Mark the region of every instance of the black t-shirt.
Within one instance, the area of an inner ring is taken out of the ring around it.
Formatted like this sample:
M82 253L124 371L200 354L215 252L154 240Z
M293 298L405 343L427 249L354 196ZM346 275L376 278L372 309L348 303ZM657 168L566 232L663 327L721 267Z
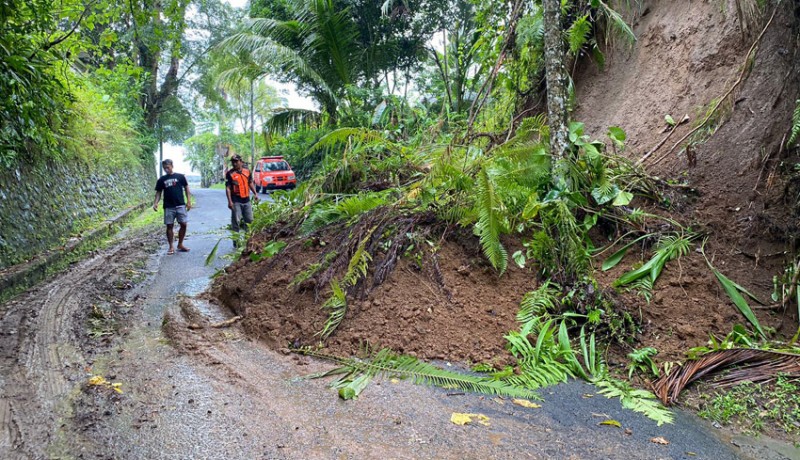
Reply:
M155 189L158 192L163 190L163 204L164 208L172 208L185 205L184 192L183 194L184 187L188 186L188 182L183 174L173 173L174 174L164 175L158 179Z

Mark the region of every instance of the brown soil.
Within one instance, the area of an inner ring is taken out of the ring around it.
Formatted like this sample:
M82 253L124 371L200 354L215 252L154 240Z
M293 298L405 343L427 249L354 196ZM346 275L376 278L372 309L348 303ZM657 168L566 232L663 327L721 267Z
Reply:
M334 334L325 343L325 348L330 352L342 355L354 355L368 348L388 347L399 352L422 358L477 362L486 362L503 356L504 334L515 327L515 317L521 297L535 286L535 280L530 271L513 266L501 277L477 254L477 247L467 248L456 242L445 242L435 256L442 277L438 282L431 256L420 264L409 258L403 258L384 283L363 298L349 301L346 317ZM316 246L304 249L302 244L294 244L271 262L251 263L244 257L227 270L230 274L216 284L214 295L238 314L244 315L243 325L250 334L266 340L277 347L314 345L320 340L315 334L323 328L328 313L319 307L325 299L315 299L314 289L310 281L292 289L288 284L311 263L318 260L329 248ZM257 238L249 243L256 246L263 243Z

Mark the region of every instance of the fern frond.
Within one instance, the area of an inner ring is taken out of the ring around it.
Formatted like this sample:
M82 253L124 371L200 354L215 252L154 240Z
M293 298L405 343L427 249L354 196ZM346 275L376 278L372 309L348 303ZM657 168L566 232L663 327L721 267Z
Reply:
M529 292L524 295L520 305L520 309L516 317L517 321L524 324L536 320L548 312L554 310L556 302L559 302L557 297L560 292L557 285L548 280L535 290Z
M349 370L352 376L362 374L372 377L407 378L416 384L430 385L446 388L456 388L461 390L492 395L499 395L530 399L542 399L530 389L517 387L505 381L492 378L462 374L441 369L410 356L398 355L387 349L382 349L370 360L349 359L320 354L310 350L302 350L305 354L333 361Z
M322 308L330 310L328 318L322 330L316 333L324 339L328 338L340 324L344 318L347 308L346 294L338 282L334 278L331 282L332 293L330 298L323 304Z
M494 267L502 274L507 268L508 253L500 241L500 235L504 229L503 220L500 210L500 201L497 196L493 185L486 170L482 169L478 176L477 201L478 221L475 225L475 230L480 240L484 253Z
M369 263L372 259L371 255L366 249L366 245L372 237L372 234L377 227L373 227L360 242L354 254L351 258L346 272L343 278L342 285L346 287L355 286L360 278L366 277L368 270Z
M589 15L585 14L573 22L568 31L568 40L571 53L574 55L578 53L588 41L591 31L591 24L589 20Z
M437 216L442 220L449 223L457 223L465 226L474 223L474 216L467 207L455 205L443 207L438 209Z
M386 203L387 199L384 194L368 193L361 193L355 196L349 197L341 201L336 205L336 209L349 218L355 217L371 210Z
M599 388L599 393L609 398L620 398L623 407L634 411L640 413L657 422L658 426L668 423L673 423L673 414L659 402L656 396L651 392L639 389L635 389L626 382L608 377L593 383Z
M350 141L360 142L364 142L369 145L380 144L384 145L394 151L402 151L400 147L386 139L380 131L357 127L355 128L340 128L330 132L318 140L309 150L310 152L322 149L330 149L336 145Z
M307 235L316 231L324 227L340 220L344 217L339 209L334 204L327 202L317 204L313 207L309 215L301 225L300 228L301 233Z
M788 142L790 145L796 142L800 133L800 100L797 100L795 109L793 113L792 120L791 133Z

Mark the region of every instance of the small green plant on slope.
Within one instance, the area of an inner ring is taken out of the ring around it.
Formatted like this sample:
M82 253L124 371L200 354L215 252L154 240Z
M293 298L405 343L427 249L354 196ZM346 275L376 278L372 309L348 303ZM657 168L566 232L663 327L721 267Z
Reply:
M700 235L690 232L677 234L662 236L651 259L638 268L624 274L611 285L616 287L620 287L628 285L638 289L649 300L655 283L666 264L669 261L687 254L691 246L691 241ZM617 258L615 253L611 258Z
M765 334L752 310L742 294L744 294L758 301L756 297L743 287L729 279L713 266L706 256L704 249L705 244L702 244L701 250L708 266L714 274L722 286L726 293L742 314L751 324L754 327L761 337L766 338Z
M594 332L587 338L585 326L581 327L579 337L580 355L572 349L566 318L557 325L547 312L535 317L532 311L543 311L560 302L554 297L558 294L547 283L526 297L528 306L523 306L517 318L522 324L520 331L510 333L505 337L509 342L509 348L519 363L518 375L508 379L518 385L534 388L558 383L572 377L578 377L597 385L600 393L610 398L619 397L624 407L642 413L659 424L672 422L672 414L660 404L652 393L645 390L635 389L628 384L610 376L603 360L602 355L598 352ZM528 339L532 334L537 338L534 343Z
M346 289L353 287L357 284L360 279L367 276L369 264L373 258L365 247L372 237L375 227L373 227L359 243L353 255L350 259L347 270L343 276L341 283L335 280L331 280L331 297L324 303L322 308L330 311L325 324L322 329L318 334L324 339L328 338L336 329L341 323L346 313L347 308Z
M645 347L641 349L637 349L627 355L631 361L629 368L628 378L630 379L635 371L641 371L646 374L648 373L657 378L659 374L659 369L651 357L657 354L657 350L652 347Z

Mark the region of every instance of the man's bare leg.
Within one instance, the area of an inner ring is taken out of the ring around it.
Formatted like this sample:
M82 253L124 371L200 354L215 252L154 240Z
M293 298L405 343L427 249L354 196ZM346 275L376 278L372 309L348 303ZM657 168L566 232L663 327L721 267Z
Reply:
M170 224L166 225L166 234L169 247L168 250L167 254L169 255L174 254L174 248L173 244L174 240L174 229L173 231L174 224Z
M188 252L189 248L185 247L183 243L185 236L187 228L187 224L185 223L179 223L178 243L177 247L179 251L184 252Z

